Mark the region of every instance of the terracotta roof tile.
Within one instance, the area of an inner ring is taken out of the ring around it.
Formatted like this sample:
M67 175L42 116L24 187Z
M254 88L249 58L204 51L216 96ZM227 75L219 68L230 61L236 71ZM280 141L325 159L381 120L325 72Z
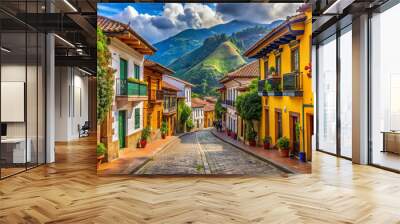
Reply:
M211 103L209 103L204 107L204 111L214 111L215 109L215 104Z
M176 91L179 91L179 88L175 87L175 86L168 83L164 81L162 83L162 88L165 89Z
M244 65L234 71L231 72L227 74L222 78L218 81L221 83L222 83L226 82L235 78L247 78L251 79L256 78L259 76L259 67L258 60L254 60L254 61Z
M144 45L147 49L140 48L140 51L146 52L150 52L146 54L152 54L158 50L148 42L142 37L138 34L127 24L122 23L103 16L98 15L97 18L97 27L99 27L105 34L109 35L113 35L117 37L122 36L127 33L132 37L137 40L139 40L139 43ZM130 46L135 49L136 48L131 45Z
M148 67L148 68L156 71L162 74L164 74L169 75L174 73L174 71L156 62L152 61L148 59L145 59L144 62L144 67Z

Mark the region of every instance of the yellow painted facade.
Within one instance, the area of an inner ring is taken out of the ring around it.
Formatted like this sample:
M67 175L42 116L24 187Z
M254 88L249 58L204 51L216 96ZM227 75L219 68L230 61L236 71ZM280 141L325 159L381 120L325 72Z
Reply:
M210 110L212 111L204 111L204 128L213 127L213 123L215 119L215 115L214 110Z
M300 152L305 152L307 160L311 161L311 141L313 130L313 97L311 72L309 68L311 64L311 56L312 20L311 7L300 13L306 17L304 21L300 23L291 24L292 30L304 30L304 33L288 43L281 44L273 50L258 58L260 69L260 80L269 80L271 72L266 77L265 69L271 70L265 67L265 61L269 68L274 67L278 70L276 63L276 58L281 57L281 63L280 74L276 74L275 78L280 79L281 96L272 96L275 94L263 94L262 101L262 116L260 128L260 141L266 136L272 137L272 144L275 145L279 136L278 124L281 123L281 135L290 138L292 150L296 132L295 120L300 123L300 136L297 148ZM299 56L299 77L302 88L301 87L302 94L294 96L285 93L283 77L287 74L294 73L291 62L293 53L295 48L298 48ZM285 32L278 33L271 35L265 40L266 44L261 44L260 48L255 48L255 52L259 51L275 41L281 39ZM300 16L294 16L297 20Z

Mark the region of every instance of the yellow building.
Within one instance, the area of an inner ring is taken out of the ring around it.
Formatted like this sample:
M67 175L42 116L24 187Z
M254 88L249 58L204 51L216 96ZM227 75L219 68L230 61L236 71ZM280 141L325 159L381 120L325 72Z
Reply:
M311 160L311 149L313 130L313 97L311 71L312 17L311 6L304 5L298 9L298 14L290 17L247 50L245 56L258 59L260 68L259 94L262 94L262 116L260 128L260 140L267 136L272 137L272 144L275 144L280 137L284 136L290 139L290 146L292 151L297 155L301 152L305 153L307 160Z
M147 83L148 95L148 100L144 102L144 122L145 126L151 128L151 135L150 139L153 140L160 138L161 134L160 131L163 113L163 106L164 96L162 87L163 83L162 79L163 75L169 75L173 74L173 71L157 63L147 59L145 59L144 64L144 79Z
M210 102L206 100L205 100L207 103L204 108L204 128L213 127L213 123L215 119L215 103Z

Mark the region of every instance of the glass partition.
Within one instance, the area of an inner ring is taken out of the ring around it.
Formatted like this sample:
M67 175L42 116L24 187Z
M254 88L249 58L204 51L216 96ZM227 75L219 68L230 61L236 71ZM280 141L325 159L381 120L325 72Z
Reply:
M1 1L0 6L3 10L13 11L17 13L15 18L11 12L11 14L0 12L0 49L1 53L0 62L0 113L1 133L0 156L0 177L1 179L39 165L45 163L45 71L44 67L45 63L45 35L39 32L16 18L24 17L24 12L34 13L41 9L42 1L29 2L29 4L25 1Z
M400 170L400 102L399 98L400 94L400 71L398 55L400 51L400 45L398 45L398 21L400 21L400 4L397 5L379 14L374 15L371 19L371 61L371 91L370 106L371 126L370 135L372 143L371 158L372 164L396 170Z
M336 86L336 77L337 73L336 68L336 36L334 35L319 45L318 50L318 72L318 91L317 95L318 111L318 150L325 151L331 153L336 154L336 145L337 141L336 134L336 99L337 95Z
M352 158L352 31L351 25L341 31L340 42L340 50L339 48L340 56L340 154L345 157Z

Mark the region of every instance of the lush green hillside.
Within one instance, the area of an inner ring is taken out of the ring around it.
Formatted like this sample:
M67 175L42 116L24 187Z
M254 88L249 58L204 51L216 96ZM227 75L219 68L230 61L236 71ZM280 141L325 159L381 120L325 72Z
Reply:
M228 72L233 70L246 63L246 60L241 56L241 52L237 46L230 40L227 40L219 45L214 51L200 62L182 74L177 74L183 79L187 80L192 83L196 84L196 87L194 87L193 92L198 93L202 95L211 95L215 94L215 87L218 86L218 81L222 76Z
M168 66L175 71L178 75L179 76L203 60L208 56L222 43L228 40L229 38L227 35L223 34L221 35L216 35L208 38L203 42L202 46L178 58Z
M192 92L204 95L210 95L215 94L215 89L218 84L219 79L228 72L232 71L242 65L247 63L247 59L242 56L243 52L266 34L283 21L279 20L267 25L238 21L231 21L230 23L218 25L208 29L197 29L199 30L189 29L184 31L155 45L158 50L155 56L150 58L173 69L177 73L173 74L196 85Z
M250 22L234 20L228 23L224 24L217 25L213 27L206 29L188 29L181 32L174 36L153 45L158 49L157 53L153 56L149 57L149 59L156 61L164 65L169 65L178 58L197 48L201 46L204 40L211 36L219 34L225 34L230 35L233 33L238 32L247 28L258 26L262 27L268 30L272 27L276 26L275 22L268 24L259 24Z

